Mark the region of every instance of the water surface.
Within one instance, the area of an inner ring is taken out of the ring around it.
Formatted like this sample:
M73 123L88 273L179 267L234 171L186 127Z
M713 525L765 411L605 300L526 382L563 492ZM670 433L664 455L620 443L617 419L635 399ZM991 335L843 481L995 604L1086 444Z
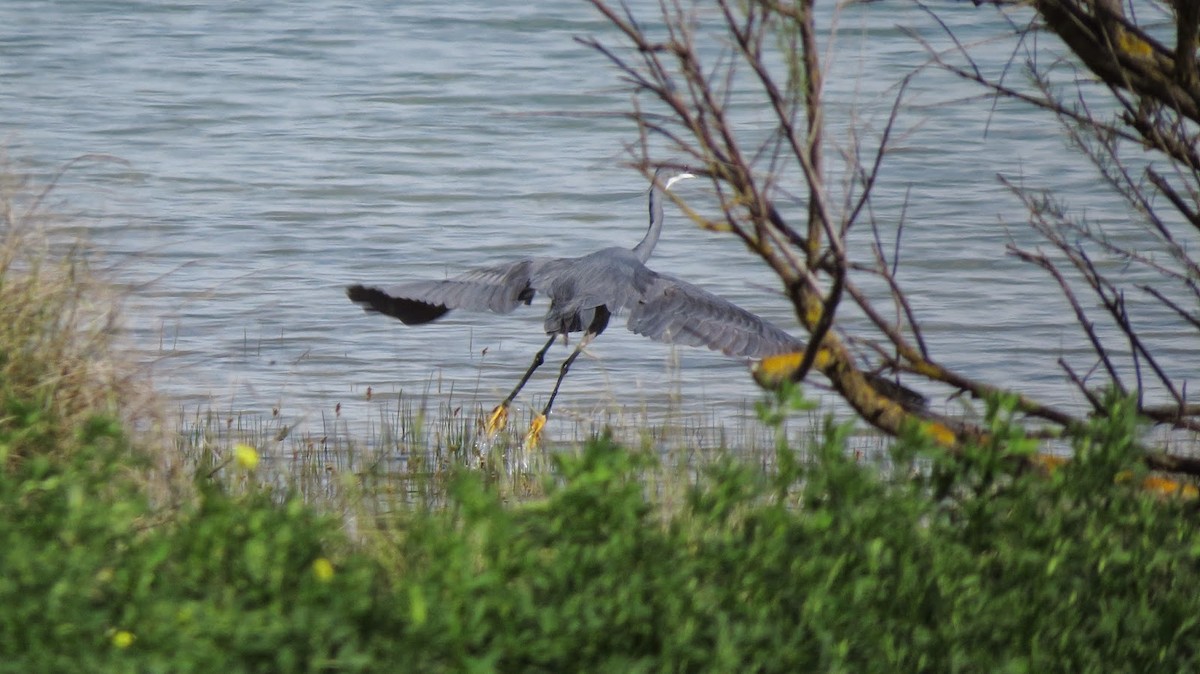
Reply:
M573 40L576 36L616 37L587 3L563 0L535 3L454 2L46 2L0 3L0 128L11 158L45 172L82 153L111 153L128 163L90 163L68 173L59 194L134 293L130 303L130 339L152 364L157 385L185 404L280 415L291 423L321 424L338 404L350 423L363 423L401 392L490 406L504 395L542 341L540 307L505 317L458 314L419 329L363 313L343 298L346 283L434 278L524 255L566 256L639 240L645 228L643 178L622 165L636 131L620 116L632 99L608 62ZM1004 255L1008 240L1032 241L1019 203L996 179L997 172L1054 188L1102 222L1117 226L1127 215L1084 162L1067 150L1056 123L1023 107L978 100L978 88L929 68L911 82L899 124L902 132L876 193L873 213L886 239L905 213L902 272L935 355L972 376L1018 386L1059 404L1079 404L1054 362L1065 355L1087 362L1086 344L1043 274ZM616 321L573 370L558 406L565 418L606 419L614 414L653 420L686 413L716 424L742 420L759 395L741 363L704 350L668 348L629 334ZM927 60L908 28L948 45L929 16L903 3L874 3L841 11L828 90L832 155L849 143L847 128L880 128L901 80ZM731 238L697 231L673 212L651 266L701 285L792 329L796 323L768 273ZM1012 55L1005 24L995 12L952 3L937 7L986 67L998 72ZM1164 360L1196 373L1195 344L1166 319L1161 326ZM556 367L548 365L520 400L531 405L546 396ZM683 193L703 206L710 197L695 185ZM770 119L751 111L744 120L747 130ZM804 206L796 202L789 213L799 223Z

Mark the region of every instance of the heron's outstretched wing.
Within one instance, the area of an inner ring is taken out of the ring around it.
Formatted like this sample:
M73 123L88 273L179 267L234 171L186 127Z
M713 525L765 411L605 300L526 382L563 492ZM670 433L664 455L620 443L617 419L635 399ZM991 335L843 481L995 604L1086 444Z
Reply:
M453 309L509 313L519 306L531 302L537 289L532 280L537 270L556 260L533 257L498 266L474 270L446 280L413 282L385 287L354 285L347 287L347 296L368 311L374 311L394 317L409 325L426 323L436 319Z
M633 332L662 342L695 346L705 346L732 356L756 358L803 349L803 343L778 327L724 299L687 282L666 275L658 275L650 285L640 301L632 307L627 326Z

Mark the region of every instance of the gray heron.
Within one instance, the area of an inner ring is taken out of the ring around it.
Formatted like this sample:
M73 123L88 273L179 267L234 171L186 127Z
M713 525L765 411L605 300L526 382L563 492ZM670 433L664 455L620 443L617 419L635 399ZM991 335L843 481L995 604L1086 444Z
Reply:
M504 264L475 270L444 280L415 281L386 287L350 285L346 295L366 311L386 314L410 326L428 323L455 309L506 314L520 306L530 304L538 292L551 300L544 321L544 331L549 337L513 390L489 415L487 432L494 433L506 425L509 406L544 360L547 352L558 337L583 332L576 346L562 363L557 380L542 411L532 423L526 442L536 443L567 372L582 350L607 328L611 316L627 312L627 326L630 331L664 343L706 347L733 356L751 360L804 349L804 344L777 326L693 284L652 270L645 265L659 238L663 224L665 191L681 180L695 177L687 171L659 169L653 178L649 196L649 226L642 240L632 248L610 247L576 258L527 258Z

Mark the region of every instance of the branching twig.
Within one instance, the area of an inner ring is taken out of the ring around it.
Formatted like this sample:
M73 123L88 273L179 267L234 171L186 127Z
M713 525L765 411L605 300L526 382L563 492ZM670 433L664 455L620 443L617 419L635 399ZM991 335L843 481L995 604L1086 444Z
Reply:
M790 376L802 380L811 368L820 371L863 419L893 434L912 421L933 425L959 442L984 437L982 428L901 405L897 391L869 384L886 368L982 397L1006 393L936 362L924 339L917 313L897 278L903 217L897 228L895 248L888 256L871 204L903 105L910 77L902 81L871 160L856 129L841 156L847 164L844 198L834 199L826 179L823 72L812 0L716 0L716 12L706 15L680 0L659 0L661 24L653 37L626 6L616 11L607 0L591 0L627 44L616 50L588 37L580 40L607 58L653 111L636 104L629 116L639 128L638 164L644 171L663 163L650 158L648 136L655 136L700 165L696 171L710 178L719 203L719 215L703 216L676 202L702 227L730 232L775 272L810 339ZM930 10L954 46L941 52L919 37L934 65L987 88L993 97L1023 101L1059 117L1069 138L1095 165L1108 185L1124 198L1171 258L1160 260L1075 222L1047 198L1005 182L1032 213L1031 225L1063 255L1061 259L1010 245L1009 253L1046 271L1073 311L1099 362L1096 372L1080 377L1063 358L1058 365L1099 414L1106 408L1090 378L1142 398L1147 385L1161 385L1176 402L1161 409L1142 405L1142 411L1156 420L1191 429L1200 423L1186 399L1186 384L1180 386L1139 331L1120 280L1101 263L1113 257L1149 270L1200 297L1200 268L1171 230L1178 222L1156 210L1168 202L1193 229L1200 227L1200 162L1193 133L1200 105L1194 65L1195 45L1166 50L1126 17L1089 0L1033 0L1047 23L1103 82L1100 87L1077 83L1078 99L1065 101L1024 38L1037 25L1015 26L1019 42L1012 52L1031 50L1027 69L1033 86L1029 92L992 78L970 56L970 47ZM1017 394L1017 410L1071 433L1088 432L1082 417ZM740 133L730 118L731 101L744 102L749 95L770 115L771 130L758 137ZM1129 348L1108 345L1072 285L1081 281ZM1130 143L1166 158L1174 172L1153 168L1132 170L1118 152ZM865 212L870 215L873 235L869 262L852 259L849 234ZM804 215L789 214L775 197L790 193L779 181L797 171L805 186ZM882 278L882 291L895 307L893 319L885 318L855 277ZM870 321L866 330L850 331L839 321L841 303L848 297ZM710 24L722 35L723 47L714 61L698 45L701 27ZM1200 322L1155 286L1140 288L1196 328ZM1200 463L1152 453L1147 464L1200 473ZM1113 119L1100 119L1088 99L1093 95L1108 95ZM1121 375L1131 364L1137 380L1127 384ZM872 354L878 366L862 369L863 356ZM1098 251L1106 259L1094 262L1089 251ZM1049 60L1055 69L1065 67L1060 58Z

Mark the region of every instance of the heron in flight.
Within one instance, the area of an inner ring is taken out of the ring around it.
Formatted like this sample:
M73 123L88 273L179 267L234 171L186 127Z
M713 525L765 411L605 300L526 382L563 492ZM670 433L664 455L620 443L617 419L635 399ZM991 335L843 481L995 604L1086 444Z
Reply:
M490 434L502 429L507 422L508 408L542 362L557 337L582 332L582 338L561 365L558 378L541 413L533 421L525 442L537 443L565 375L582 350L607 328L611 316L626 312L628 330L664 343L707 347L730 356L752 359L801 350L804 344L780 328L726 300L685 281L653 271L645 265L660 236L664 218L664 193L681 180L696 177L689 172L663 168L655 173L649 195L649 228L634 248L612 247L574 258L529 258L468 272L445 280L417 281L384 287L352 285L347 288L347 297L368 312L383 313L411 326L434 321L454 309L507 314L521 305L529 305L537 293L545 294L551 302L544 320L544 331L549 337L511 393L491 413L486 426Z

